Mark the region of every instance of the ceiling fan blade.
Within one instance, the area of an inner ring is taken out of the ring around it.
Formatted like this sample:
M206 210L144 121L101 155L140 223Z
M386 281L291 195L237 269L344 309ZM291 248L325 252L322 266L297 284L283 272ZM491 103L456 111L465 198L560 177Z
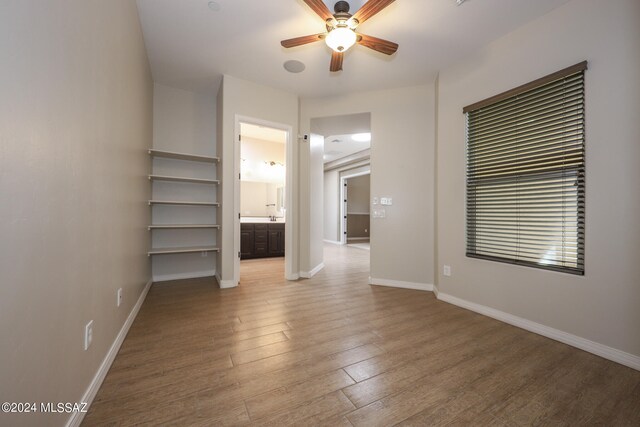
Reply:
M390 41L362 34L358 34L357 43L361 45L382 53L387 55L391 55L395 53L399 46L398 44Z
M332 51L331 61L330 66L330 71L332 72L336 72L342 70L342 66L343 62L344 54L345 53L341 52Z
M334 18L328 7L324 4L322 0L304 0L305 3L318 15L325 21L329 20Z
M326 33L317 34L304 36L303 36L285 40L281 41L281 45L286 48L289 48L303 45L319 41L325 38Z
M396 0L369 0L355 13L353 17L361 24L385 8Z

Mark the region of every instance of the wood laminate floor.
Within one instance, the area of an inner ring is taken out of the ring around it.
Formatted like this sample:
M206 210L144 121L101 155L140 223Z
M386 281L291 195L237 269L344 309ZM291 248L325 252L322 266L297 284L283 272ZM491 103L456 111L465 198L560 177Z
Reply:
M440 301L426 292L367 285L369 252L354 248L326 245L325 268L312 279L295 282L283 280L283 259L243 261L240 287L221 291L208 279L188 280L154 284L85 420L84 425L305 425L343 426L508 425L640 425L640 373L582 351Z

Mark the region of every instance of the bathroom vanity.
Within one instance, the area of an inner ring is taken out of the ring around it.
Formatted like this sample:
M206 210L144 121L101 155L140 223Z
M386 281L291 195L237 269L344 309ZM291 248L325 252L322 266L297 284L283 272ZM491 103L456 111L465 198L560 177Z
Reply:
M267 218L242 218L240 234L241 236L241 259L247 259L273 257L280 257L284 256L285 239L285 224L283 220L271 221Z

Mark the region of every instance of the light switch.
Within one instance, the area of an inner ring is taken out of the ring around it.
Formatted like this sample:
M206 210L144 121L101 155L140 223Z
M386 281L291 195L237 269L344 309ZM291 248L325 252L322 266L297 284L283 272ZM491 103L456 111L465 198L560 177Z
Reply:
M381 205L388 205L388 206L392 205L392 198L387 197L383 197L380 199Z
M373 205L377 205L378 203L378 197L373 197L372 202Z

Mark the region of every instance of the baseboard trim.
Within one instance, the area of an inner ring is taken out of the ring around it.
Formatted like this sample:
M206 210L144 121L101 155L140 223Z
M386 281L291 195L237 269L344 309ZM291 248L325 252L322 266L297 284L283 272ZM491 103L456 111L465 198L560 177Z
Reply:
M326 239L322 240L326 243L338 245L343 245L343 243L339 241L330 240Z
M478 313L529 331L566 344L599 356L634 369L640 371L640 357L587 339L513 315L501 311L496 309L475 303L447 294L438 291L438 299L443 301Z
M435 283L433 286L433 292L436 298L438 298L440 293L439 290L439 289Z
M216 270L209 270L207 271L192 272L173 274L159 275L153 276L153 282L162 282L167 281L187 279L207 277L211 277L216 275Z
M309 271L301 271L299 275L300 275L301 278L310 278L312 277L325 267L324 263L322 262L319 264L311 270Z
M369 241L370 239L370 237L350 237L348 238L347 239L347 245L350 241L354 242L365 241Z
M80 401L87 403L87 408L90 407L110 368L128 332L140 309L148 293L153 281L149 280L145 286L136 303L132 309L102 362L99 368ZM68 427L78 427L82 422L86 413L84 412L73 412L66 425Z
M400 288L416 290L427 291L433 291L433 285L426 283L413 282L394 280L379 278L369 277L369 284L379 286L383 286Z
M237 283L236 285L233 280L222 280L219 274L217 273L216 272L215 277L216 279L220 288L222 289L226 289L230 288L237 287Z

